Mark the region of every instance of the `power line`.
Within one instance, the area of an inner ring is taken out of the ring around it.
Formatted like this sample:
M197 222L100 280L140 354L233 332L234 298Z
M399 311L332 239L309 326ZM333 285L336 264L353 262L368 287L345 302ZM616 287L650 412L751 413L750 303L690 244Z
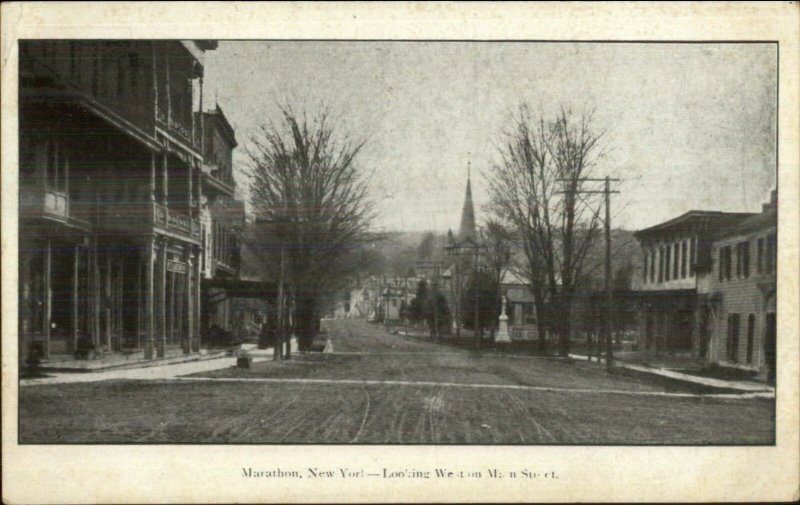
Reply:
M611 319L613 311L613 292L611 286L611 226L610 197L612 193L620 193L619 191L611 190L611 182L619 182L621 179L613 179L609 177L601 178L556 179L560 182L580 183L587 182L604 182L604 190L596 190L566 189L557 193L578 195L585 194L604 194L604 199L605 213L604 226L606 247L605 256L605 278L604 282L605 294L605 316L603 319L603 338L605 346L606 358L606 364L609 369L613 366L613 344L611 336ZM600 354L600 347L598 344L598 359Z

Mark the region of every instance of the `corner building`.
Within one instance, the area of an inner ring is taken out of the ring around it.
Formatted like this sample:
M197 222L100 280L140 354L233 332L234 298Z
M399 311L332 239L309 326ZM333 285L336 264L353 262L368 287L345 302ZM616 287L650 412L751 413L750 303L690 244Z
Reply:
M214 41L36 41L19 42L20 93L19 216L19 333L21 357L101 356L107 353L140 353L145 359L199 351L199 337L202 242L199 214L202 186L203 121L202 110L204 53L217 47Z

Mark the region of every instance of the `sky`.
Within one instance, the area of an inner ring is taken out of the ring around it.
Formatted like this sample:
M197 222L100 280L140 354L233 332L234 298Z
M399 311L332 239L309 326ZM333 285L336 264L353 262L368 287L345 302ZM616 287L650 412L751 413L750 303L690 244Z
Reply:
M243 164L242 149L257 126L277 117L279 103L314 112L325 106L333 111L339 133L367 142L358 159L359 167L374 173L370 186L378 203L377 229L411 231L458 229L469 163L478 222L487 216L483 206L490 200L487 186L505 129L513 112L524 102L548 115L561 106L577 111L594 109L594 126L603 132L604 157L594 174L622 179L612 200L613 226L634 230L650 226L694 209L739 212L758 211L775 185L777 49L774 44L644 44L628 43L454 42L220 41L218 49L205 54L205 107L221 106L235 129L240 145L234 164Z

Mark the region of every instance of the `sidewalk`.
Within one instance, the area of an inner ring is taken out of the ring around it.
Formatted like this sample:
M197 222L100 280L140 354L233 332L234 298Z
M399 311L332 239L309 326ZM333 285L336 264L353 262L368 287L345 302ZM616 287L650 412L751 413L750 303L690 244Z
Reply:
M271 360L273 355L273 348L260 350L256 348L255 344L246 344L231 356L224 352L195 356L190 360L184 359L180 361L170 359L142 362L137 367L132 364L114 366L81 373L69 372L64 373L58 372L52 373L45 369L41 370L49 377L20 379L19 386L79 383L95 382L109 380L170 380L181 376L227 368L236 366L237 355L244 351L247 355L252 357L254 363ZM292 352L296 351L296 341L292 341Z
M642 373L645 373L710 387L735 390L749 393L758 392L765 392L774 394L776 389L772 386L752 381L733 381L704 377L688 374L665 368L629 363L617 359L613 361L613 366ZM590 356L575 354L569 354L569 357L578 360L587 361ZM605 363L605 359L600 358L599 363ZM591 357L595 360L599 359L596 357Z

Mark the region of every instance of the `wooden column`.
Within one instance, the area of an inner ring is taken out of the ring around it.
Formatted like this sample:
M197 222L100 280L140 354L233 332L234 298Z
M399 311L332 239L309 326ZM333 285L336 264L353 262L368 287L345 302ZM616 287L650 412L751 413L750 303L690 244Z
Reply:
M110 352L113 351L112 342L112 310L111 305L113 301L111 297L112 289L112 264L110 255L106 255L106 268L105 291L105 296L106 304L105 308L106 320L106 344Z
M45 299L44 322L44 358L49 358L50 354L50 343L51 323L52 303L51 274L52 260L51 241L48 237L46 244L44 274L44 291Z
M145 352L145 359L154 359L155 335L155 314L154 310L155 304L155 264L157 246L155 236L150 236L144 252L146 265L146 303L145 301L146 319Z
M156 200L156 179L157 175L156 166L156 153L151 151L151 170L149 188L149 196L148 201L153 204Z
M196 253L196 263L195 267L196 271L195 294L195 323L196 333L193 351L199 352L202 344L201 339L202 303L202 254L204 253L199 248Z
M99 347L101 345L100 332L100 322L101 298L102 294L100 286L99 265L99 248L96 237L95 239L94 248L94 253L92 256L92 263L91 267L93 284L93 312L92 316L93 324L92 341L94 345Z
M193 248L188 252L186 282L186 291L185 295L187 299L187 334L185 335L186 345L184 349L184 353L191 353L193 348L193 341L195 328L194 319L194 260L193 262L194 253Z
M163 153L162 168L162 178L163 182L162 193L162 202L166 207L168 204L168 193L169 195L168 186L168 154L166 151Z
M194 214L193 183L194 166L195 160L192 158L188 164L187 170L188 188L188 211L187 213L190 218L192 218Z
M78 347L78 329L79 307L79 302L78 298L79 294L79 280L80 250L78 246L74 246L74 263L73 280L72 313L73 351L77 351Z
M166 309L166 302L167 262L167 239L162 237L161 244L161 249L159 254L160 258L160 285L159 289L161 294L159 298L159 313L160 325L159 323L160 334L157 338L157 353L158 357L165 357L167 328Z

